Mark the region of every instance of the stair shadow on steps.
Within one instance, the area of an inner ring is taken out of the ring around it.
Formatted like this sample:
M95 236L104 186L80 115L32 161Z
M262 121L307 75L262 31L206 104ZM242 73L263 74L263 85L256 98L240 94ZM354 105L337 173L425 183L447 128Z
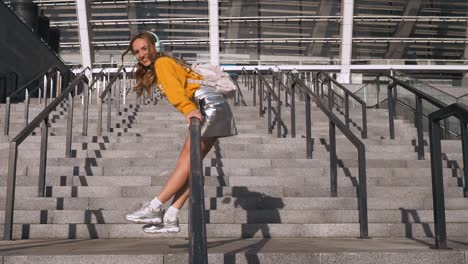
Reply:
M216 157L211 159L211 166L209 167L205 167L205 170L204 175L207 176L211 176L211 168L215 168L218 174L217 178L219 182L219 186L227 186L227 184L224 179L225 175L226 177L223 167L221 151L219 140L217 140L214 145L214 153ZM220 190L222 189L221 187Z
M266 220L260 216L252 213L252 210L248 210L252 207L251 200L238 199L234 202L234 206L243 208L247 213L247 223L241 225L241 239L218 242L216 244L210 244L210 246L215 246L254 237L260 230L263 239L257 242L224 254L224 264L232 264L236 263L236 254L244 251L245 258L249 264L258 264L260 261L257 254L266 244L270 239L271 235L268 223L281 223L281 218L278 210L284 207L283 201L281 198L273 197L257 192L252 192L246 187L232 187L232 197L246 197L253 198L256 209L261 209L265 208L264 204L266 200L270 206L267 207L269 212L267 223L263 223L257 224L260 217L262 222ZM225 203L229 203L231 198L227 197L221 202Z
M464 178L462 173L461 173L463 169L463 166L460 165L457 160L451 160L447 155L447 153L442 153L442 160L446 161L447 165L447 167L451 169L452 175L451 174L452 177L457 179L457 186L463 188L464 186Z
M411 209L399 208L401 212L401 219L403 224L405 224L405 237L406 237L413 240L425 245L431 247L434 245L426 241L413 237L413 226L411 222L409 221L410 219L410 215L413 220L414 223L418 223L421 224L424 231L426 237L434 237L434 236L428 223L424 223L422 222L420 217L415 209Z

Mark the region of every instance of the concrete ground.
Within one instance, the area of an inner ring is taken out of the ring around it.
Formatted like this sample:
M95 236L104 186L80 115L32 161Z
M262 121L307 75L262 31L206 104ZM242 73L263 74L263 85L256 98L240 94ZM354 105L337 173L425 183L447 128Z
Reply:
M212 239L208 241L209 250L209 263L224 263L228 264L239 263L330 263L383 263L387 264L418 263L426 264L439 263L445 263L468 264L468 238L462 239L449 239L448 244L451 249L441 250L433 249L434 239L350 239L308 238L306 239ZM34 240L0 241L0 264L13 264L32 263L36 264L55 263L110 263L114 264L127 263L136 263L140 264L153 263L159 264L180 263L188 263L188 239L159 238L153 239L129 239L63 240Z

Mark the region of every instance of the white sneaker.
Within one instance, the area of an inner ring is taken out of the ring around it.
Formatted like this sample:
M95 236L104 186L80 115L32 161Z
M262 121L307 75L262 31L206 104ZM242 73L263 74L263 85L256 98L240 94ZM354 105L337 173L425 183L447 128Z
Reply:
M147 233L176 233L180 232L179 222L177 218L173 221L170 220L166 218L163 219L163 224L155 225L146 225L143 227L143 231Z
M161 224L163 215L163 212L161 208L159 208L155 210L151 208L150 203L151 202L144 202L140 207L133 212L126 215L125 218L126 220L131 221L136 223L151 224Z

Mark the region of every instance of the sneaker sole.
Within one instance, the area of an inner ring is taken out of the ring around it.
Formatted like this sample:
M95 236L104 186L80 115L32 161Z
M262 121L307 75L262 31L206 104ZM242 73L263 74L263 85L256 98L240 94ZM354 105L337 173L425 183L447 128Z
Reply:
M142 224L160 224L162 223L162 219L161 218L145 219L134 219L124 218L127 220L131 222Z
M161 229L156 230L152 231L148 230L142 230L146 233L156 234L160 233L158 234L165 233L176 233L180 232L180 228L163 228Z

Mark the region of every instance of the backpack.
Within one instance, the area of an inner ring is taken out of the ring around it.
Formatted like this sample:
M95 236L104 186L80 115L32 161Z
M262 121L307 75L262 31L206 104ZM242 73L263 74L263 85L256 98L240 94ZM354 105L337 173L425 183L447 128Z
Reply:
M223 71L217 66L207 63L200 64L194 63L191 67L192 70L203 77L203 80L188 79L187 82L192 83L196 83L208 86L213 87L219 92L228 98L234 96L237 88L236 84L232 80L229 74Z

